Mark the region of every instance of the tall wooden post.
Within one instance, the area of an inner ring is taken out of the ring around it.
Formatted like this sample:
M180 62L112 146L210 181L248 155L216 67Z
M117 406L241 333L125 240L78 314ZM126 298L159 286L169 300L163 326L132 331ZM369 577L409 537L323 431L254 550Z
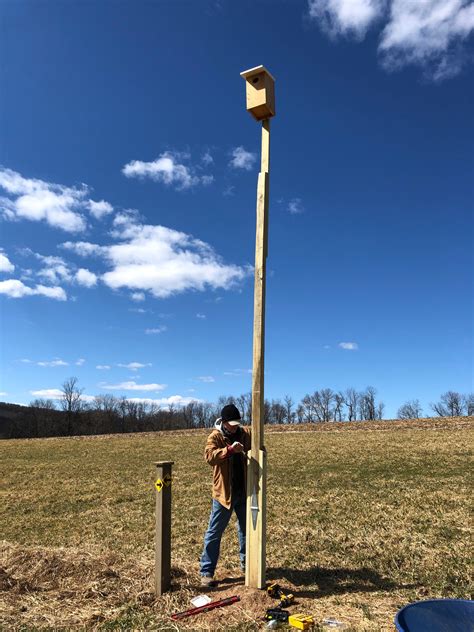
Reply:
M157 596L170 589L171 579L171 498L172 474L172 466L174 462L165 461L155 462L157 470L157 478L155 482L156 498L155 553L155 592Z
M266 563L266 454L264 448L264 354L266 266L268 231L269 159L270 121L267 119L262 122L262 162L257 185L256 234L254 303L253 356L252 391L252 444L247 473L247 522L246 585L255 588L265 587Z
M265 313L266 261L268 246L269 159L270 155L270 119L275 113L273 78L263 65L240 74L247 80L247 108L262 125L261 169L258 177L256 215L256 244L254 300L253 357L252 392L252 441L247 473L247 519L246 542L246 585L255 588L264 588L266 579L266 454L264 445L264 359Z

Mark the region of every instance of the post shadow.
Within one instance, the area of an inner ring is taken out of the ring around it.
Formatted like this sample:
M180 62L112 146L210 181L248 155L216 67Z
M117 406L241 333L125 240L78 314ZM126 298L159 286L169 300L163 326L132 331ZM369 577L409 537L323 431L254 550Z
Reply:
M276 567L269 568L267 574L269 580L280 581L284 578L295 587L309 587L305 590L294 591L295 597L310 598L315 598L333 595L339 595L347 593L382 591L387 592L402 588L416 588L414 584L398 584L374 570L366 567L356 569L350 568L328 568L316 566L308 569L296 569Z

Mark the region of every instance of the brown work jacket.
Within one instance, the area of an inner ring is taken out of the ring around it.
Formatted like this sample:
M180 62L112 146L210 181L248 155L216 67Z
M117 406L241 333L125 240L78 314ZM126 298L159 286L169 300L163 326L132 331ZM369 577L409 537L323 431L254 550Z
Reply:
M234 440L228 441L218 429L214 429L208 437L205 449L205 459L207 463L213 467L213 478L212 497L227 509L231 509L231 473L230 468L231 460L228 448ZM241 437L245 452L249 452L251 448L251 439L249 430L242 427L243 433ZM244 477L246 482L247 468L244 466Z

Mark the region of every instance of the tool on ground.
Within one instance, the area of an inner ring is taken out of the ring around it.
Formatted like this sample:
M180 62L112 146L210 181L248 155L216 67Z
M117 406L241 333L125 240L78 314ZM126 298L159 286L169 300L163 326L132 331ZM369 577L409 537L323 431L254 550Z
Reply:
M275 620L287 623L289 618L289 611L283 610L280 606L275 608L270 608L266 610L265 619L268 620Z
M283 608L287 607L293 604L294 600L294 595L290 593L288 594L282 594L280 597L280 606Z
M313 617L309 615L299 614L295 614L289 616L288 624L291 626L301 630L306 630L313 626L315 622Z
M272 582L267 588L267 593L270 597L275 598L279 598L281 591L281 587L278 583L274 582Z
M274 582L267 587L267 593L270 597L280 599L280 606L283 608L290 606L294 601L294 595L291 593L286 593L278 583Z
M344 629L346 625L342 622L337 620L337 619L330 617L331 618L327 618L323 619L322 624L329 627L333 628Z
M223 599L214 601L202 606L190 609L171 615L172 620L179 620L184 618L202 613L207 612L216 608L226 606L240 601L240 596L233 596Z

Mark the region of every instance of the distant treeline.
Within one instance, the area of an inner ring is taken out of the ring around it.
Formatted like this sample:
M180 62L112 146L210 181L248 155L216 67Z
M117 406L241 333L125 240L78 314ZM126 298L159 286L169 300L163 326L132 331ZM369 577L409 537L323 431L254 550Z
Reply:
M62 384L62 396L59 400L35 399L28 407L0 402L0 438L24 438L142 432L212 427L223 406L228 403L234 403L239 409L245 422L251 424L251 392L237 396L222 396L214 403L193 401L183 406L169 405L162 407L146 399L139 401L106 394L97 396L91 401L84 399L76 377L71 377ZM298 404L288 394L282 399L264 400L264 420L266 424L289 424L340 421L383 420L384 404L377 397L377 390L369 385L363 392L349 387L344 391L337 391L327 388L305 395ZM431 411L437 416L443 417L474 416L474 394L465 395L454 391L448 391L441 396L439 402L430 404ZM418 400L411 400L403 404L398 411L398 419L422 418L423 412Z

